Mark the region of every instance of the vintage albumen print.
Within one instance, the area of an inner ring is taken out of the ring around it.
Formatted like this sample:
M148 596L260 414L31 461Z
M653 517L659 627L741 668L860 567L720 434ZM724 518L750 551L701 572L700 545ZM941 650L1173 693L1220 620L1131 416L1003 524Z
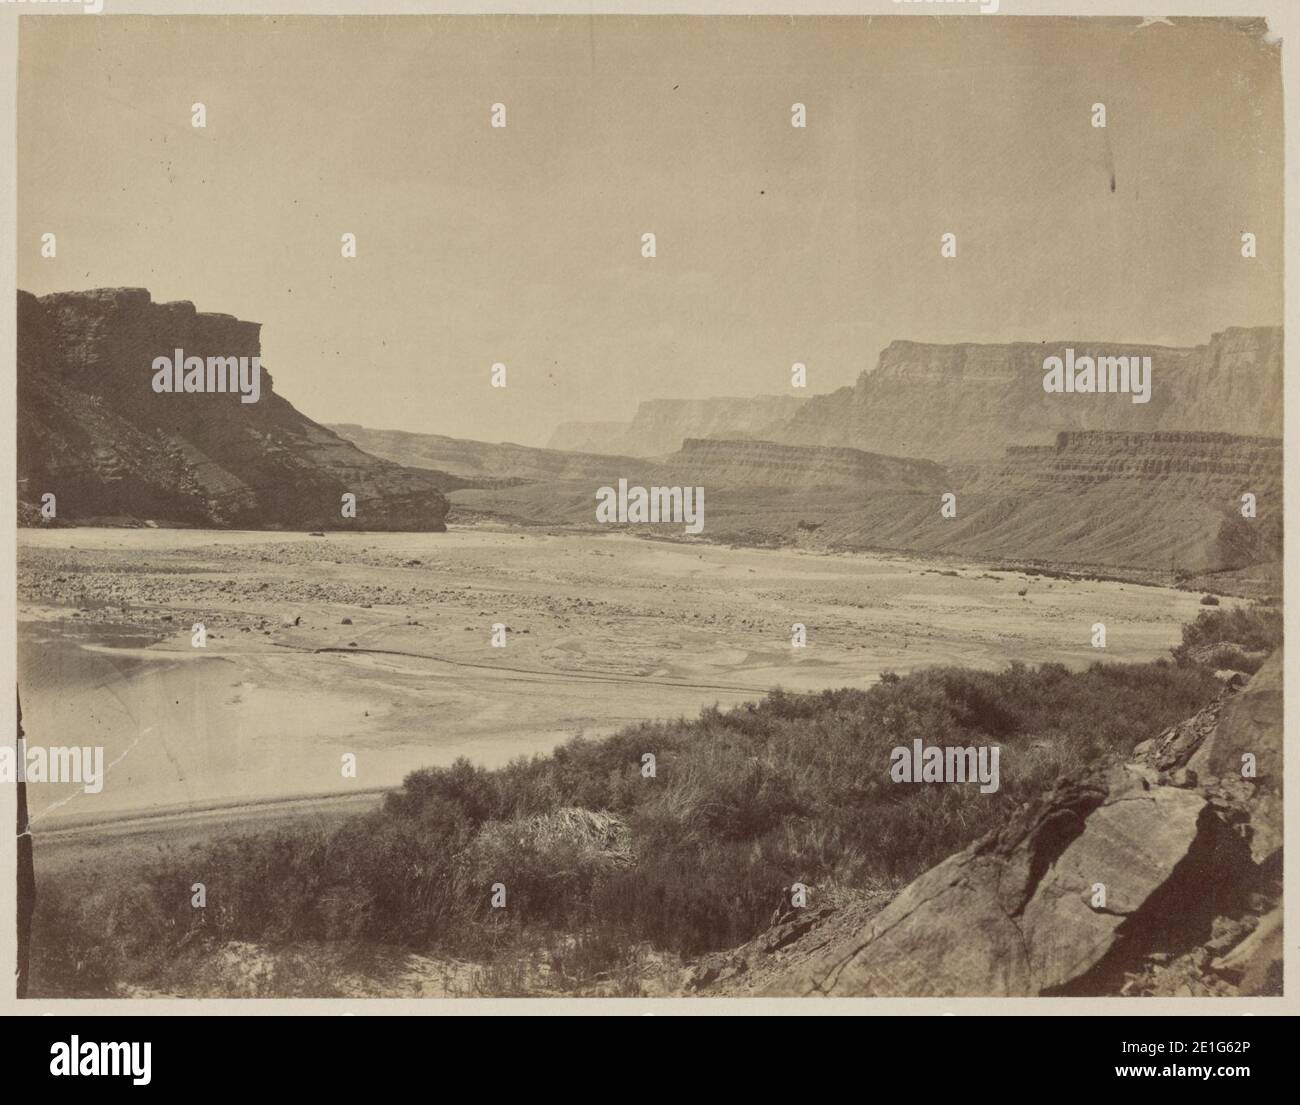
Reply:
M1282 966L1283 100L1279 41L1262 19L918 17L867 18L23 16L18 36L17 367L19 742L7 742L0 768L21 793L19 993L31 997L1132 997L1278 995Z

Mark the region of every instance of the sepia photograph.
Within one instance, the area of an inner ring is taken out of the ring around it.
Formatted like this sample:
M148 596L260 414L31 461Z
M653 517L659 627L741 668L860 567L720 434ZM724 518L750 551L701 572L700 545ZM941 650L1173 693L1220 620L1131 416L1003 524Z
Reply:
M16 7L15 708L0 772L18 806L15 999L158 1003L218 999L541 999L681 999L726 1012L768 999L1121 999L1120 1016L1160 1000L1283 998L1284 96L1282 37L1264 16L1041 16L991 0L880 4L868 15L118 14Z

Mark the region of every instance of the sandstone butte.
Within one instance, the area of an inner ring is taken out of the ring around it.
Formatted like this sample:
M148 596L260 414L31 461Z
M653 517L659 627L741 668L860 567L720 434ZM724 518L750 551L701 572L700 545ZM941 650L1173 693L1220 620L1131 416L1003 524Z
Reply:
M58 523L84 524L153 521L159 524L251 528L442 531L448 507L436 473L415 470L372 456L305 416L275 391L270 374L263 370L261 398L250 405L229 394L156 394L151 387L153 359L180 348L195 356L260 356L260 325L222 314L200 313L190 302L154 303L145 288L108 288L35 297L22 291L18 297L18 459L20 522L35 523L43 494L55 494ZM340 507L344 493L356 495L356 519L345 518Z

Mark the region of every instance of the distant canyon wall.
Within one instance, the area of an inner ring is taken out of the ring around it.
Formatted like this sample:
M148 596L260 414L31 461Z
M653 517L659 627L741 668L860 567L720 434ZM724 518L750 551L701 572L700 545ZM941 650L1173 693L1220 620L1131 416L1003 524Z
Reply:
M568 422L557 427L548 442L548 448L565 450L649 457L661 456L677 451L688 438L720 437L771 438L799 409L806 400L800 396L769 396L647 400L640 403L632 420L626 423L596 422Z
M970 344L942 345L896 340L884 350L875 371L861 375L855 386L809 399L772 437L787 443L854 447L875 452L944 461L997 459L1011 446L1051 444L1060 431L1217 431L1245 435L1282 436L1282 330L1278 328L1232 328L1214 335L1207 344L1188 348L1077 341L991 345ZM1150 356L1153 387L1149 403L1136 403L1126 394L1049 394L1043 389L1044 359L1072 348L1077 356Z

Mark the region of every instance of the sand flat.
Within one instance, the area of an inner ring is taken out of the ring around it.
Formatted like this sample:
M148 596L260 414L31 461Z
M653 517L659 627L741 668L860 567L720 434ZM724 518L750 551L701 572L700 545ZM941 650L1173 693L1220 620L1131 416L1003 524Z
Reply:
M943 566L897 556L754 549L642 540L632 536L479 527L439 534L306 534L156 529L21 530L19 536L19 673L29 743L102 744L111 769L98 796L55 783L31 788L37 828L82 818L316 794L341 794L398 784L407 771L464 756L488 766L551 748L577 733L600 736L637 721L693 716L703 707L754 701L775 685L799 691L872 684L881 673L944 663L999 667L1010 661L1142 661L1164 656L1199 609L1197 594L1121 583L1054 580L957 564ZM1107 624L1108 648L1090 647L1093 623ZM807 626L808 648L790 648L791 626ZM207 647L191 647L191 625L207 626ZM491 647L492 626L508 625L506 648ZM357 757L357 778L341 774L346 752Z

